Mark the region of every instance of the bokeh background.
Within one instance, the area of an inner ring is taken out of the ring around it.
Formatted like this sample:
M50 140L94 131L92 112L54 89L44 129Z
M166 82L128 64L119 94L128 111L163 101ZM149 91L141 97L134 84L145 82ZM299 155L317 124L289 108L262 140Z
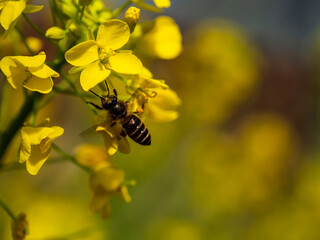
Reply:
M145 121L152 135L152 146L147 148L131 142L131 153L127 155L116 153L115 163L125 170L127 179L136 179L137 186L129 188L133 202L127 204L116 198L112 199L112 214L109 220L102 220L98 214L91 214L87 208L91 193L88 186L88 175L68 161L45 165L36 177L29 175L23 168L0 173L0 196L7 201L15 212L26 212L30 225L29 240L52 239L83 239L170 240L177 239L194 240L269 239L298 240L320 239L320 176L319 125L320 101L319 97L320 35L320 2L315 0L300 1L296 0L216 0L210 1L172 0L172 6L163 13L173 17L180 27L183 35L183 53L175 60L149 60L146 65L151 69L156 78L165 79L182 99L178 120L168 123ZM56 142L72 154L78 145L87 142L78 135L92 124L92 114L84 103L72 96L64 96L52 101L41 114L45 117L49 114L53 123L66 129L64 136ZM10 239L9 217L0 209L0 239ZM2 82L3 94L10 94L14 100L7 105L13 112L17 110L21 96ZM150 19L156 16L142 11L142 20ZM118 7L123 1L105 2ZM10 116L1 117L2 124L9 120ZM90 142L102 143L100 138ZM16 150L13 146L11 154L16 155ZM2 43L0 53L6 49Z

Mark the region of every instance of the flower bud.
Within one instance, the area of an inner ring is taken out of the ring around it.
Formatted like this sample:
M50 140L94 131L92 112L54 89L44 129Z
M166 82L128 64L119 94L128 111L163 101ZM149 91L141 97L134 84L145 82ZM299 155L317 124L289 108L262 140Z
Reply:
M79 0L79 4L85 6L87 6L91 4L92 0Z
M128 24L131 34L134 31L135 27L139 20L140 16L140 9L139 9L135 7L129 7L124 16L124 21Z
M47 30L45 36L46 34L46 37L53 39L60 39L64 38L65 33L64 30L58 27L52 27Z
M28 229L28 223L26 219L26 215L24 213L20 213L12 222L11 226L12 234L12 238L15 240L24 240L26 235L27 235L29 230Z

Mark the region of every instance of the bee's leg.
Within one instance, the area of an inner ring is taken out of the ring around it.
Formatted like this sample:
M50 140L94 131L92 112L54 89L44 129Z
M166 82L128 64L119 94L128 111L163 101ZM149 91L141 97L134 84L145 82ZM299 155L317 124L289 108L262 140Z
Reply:
M123 128L121 132L120 133L120 134L122 137L126 137L127 134L125 132Z
M112 127L117 123L115 121L111 123L110 126L111 127Z
M103 108L91 102L87 102L85 103L90 104L96 108L100 110L104 109Z

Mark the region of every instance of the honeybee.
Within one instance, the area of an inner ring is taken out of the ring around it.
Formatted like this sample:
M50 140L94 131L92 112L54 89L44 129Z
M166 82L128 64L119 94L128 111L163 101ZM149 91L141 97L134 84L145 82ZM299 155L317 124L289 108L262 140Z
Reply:
M109 92L110 93L108 85L106 84L108 91L107 97L103 97L90 90L92 93L101 99L101 107L91 102L86 102L92 105L96 108L102 110L107 110L110 118L112 122L111 126L114 126L118 122L121 124L122 128L120 135L124 137L127 135L134 141L142 145L151 145L151 136L148 130L144 124L139 117L134 114L136 113L128 113L127 109L131 98L127 101L122 101L117 99L117 93L115 89L112 90L114 94L110 96Z

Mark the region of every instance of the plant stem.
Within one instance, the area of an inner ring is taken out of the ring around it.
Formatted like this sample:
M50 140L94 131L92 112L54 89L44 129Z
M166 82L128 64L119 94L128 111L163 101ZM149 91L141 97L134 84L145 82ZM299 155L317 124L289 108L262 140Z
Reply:
M80 21L81 21L84 14L85 6L82 6L80 16Z
M15 28L18 33L19 34L21 39L26 47L30 54L34 56L35 54L36 53L32 50L27 42L26 38L20 29L16 26Z
M22 13L22 14L25 19L33 29L37 32L42 36L45 38L46 38L45 33L33 23L25 13Z
M131 4L131 0L128 0L128 1L118 8L113 11L111 16L113 16L110 18L114 18L115 17L123 11Z
M25 13L23 13L23 16L25 19L33 29L43 37L49 41L54 45L59 48L59 46L53 39L46 37L45 33L31 21Z
M16 217L15 216L13 213L5 203L0 199L0 205L5 212L9 215L12 220L15 220Z
M75 158L64 151L59 147L56 144L52 143L51 145L52 149L53 149L58 153L64 158L69 160L82 169L88 173L91 173L91 170L85 166L79 163Z
M33 108L35 101L39 99L42 95L36 92L34 93L33 93L27 97L24 103L21 107L19 112L16 116L11 122L9 126L6 131L4 131L0 137L0 168L1 170L3 164L4 158L3 159L6 150L13 138L17 132L23 125L24 121L26 120Z
M80 91L79 90L76 86L65 74L61 73L62 77L66 80L69 85L73 88L75 92L83 101L87 103L87 99L85 95ZM90 108L95 115L98 115L98 113L94 107L90 105L89 106Z

